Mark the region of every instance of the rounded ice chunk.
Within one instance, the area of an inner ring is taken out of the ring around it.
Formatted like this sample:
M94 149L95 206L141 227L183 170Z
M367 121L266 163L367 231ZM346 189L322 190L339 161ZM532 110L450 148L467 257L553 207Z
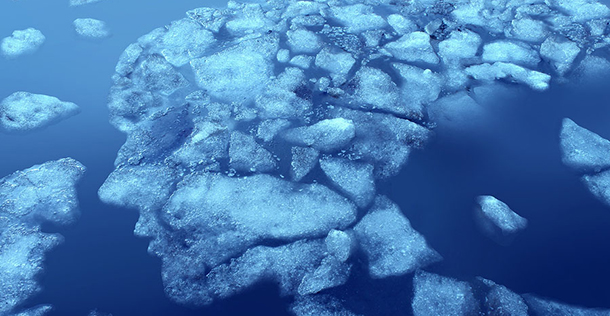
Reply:
M40 48L46 39L42 32L34 28L28 28L23 30L15 30L10 37L7 37L3 39L0 45L3 55L8 58L15 58L22 55L32 53Z
M382 278L409 273L441 260L441 256L434 250L428 246L424 237L411 227L409 220L405 217L397 206L384 196L378 196L370 210L354 228L357 239L368 259L370 276L374 278Z
M488 237L501 244L507 244L521 231L527 227L527 220L513 211L505 203L492 196L486 195L477 197L478 206L475 213L475 218L483 233L487 235Z
M82 37L98 39L109 37L111 34L109 29L105 22L103 21L91 18L79 18L74 20L73 24L78 35L82 36Z
M560 134L560 142L562 154L562 160L565 165L576 170L586 172L597 172L610 167L610 141L578 125L569 118L564 118L562 122L562 126Z
M12 94L0 102L0 130L7 132L27 132L43 128L75 115L81 111L76 104L69 102L64 102L54 97L26 92L19 91Z

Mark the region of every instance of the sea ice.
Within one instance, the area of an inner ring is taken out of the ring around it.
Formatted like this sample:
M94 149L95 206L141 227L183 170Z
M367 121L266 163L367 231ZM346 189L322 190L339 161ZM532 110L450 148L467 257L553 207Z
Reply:
M297 297L296 301L291 308L292 312L297 316L357 316L357 315L345 309L342 305L341 301L329 295L316 295L314 296L301 296Z
M323 152L331 152L345 147L355 136L355 128L354 123L350 120L342 118L324 120L310 126L305 126L287 130L282 137L291 143L301 146L308 146Z
M528 307L522 297L503 286L486 279L481 278L477 278L477 282L475 286L480 285L486 293L482 306L483 306L484 315L497 316L528 316Z
M495 41L484 46L482 56L483 61L491 63L498 62L502 62L518 64L524 66L535 66L540 62L540 58L538 52L528 45L524 43L509 41Z
M88 4L95 3L102 1L103 0L70 0L69 4L71 5L69 6L79 6Z
M291 178L295 181L299 181L309 173L318 163L318 159L320 152L314 148L306 147L292 147L291 151L292 155L291 168Z
M607 310L581 307L564 304L545 299L532 295L523 295L533 315L542 315L565 316L606 316L610 315L610 310Z
M422 271L418 271L414 278L414 297L412 303L412 307L414 316L444 316L467 315L478 315L479 308L471 287L468 283Z
M44 95L25 92L15 92L0 102L0 130L7 132L27 132L43 128L75 115L80 112L79 108L76 104L69 102L64 102L54 97Z
M82 36L82 37L99 39L100 38L105 38L110 36L110 31L105 22L96 19L88 18L79 18L74 20L73 24L78 35Z
M35 51L39 49L46 39L42 32L33 28L28 28L24 30L15 30L10 37L4 38L0 46L4 56L8 58L15 58L25 54L33 53Z
M591 192L595 196L603 202L610 206L610 169L605 171L591 175L584 175L582 179L585 184Z
M320 160L320 166L331 182L335 185L360 207L365 207L370 203L375 195L375 182L372 165L359 162L355 162L344 158L324 158Z
M475 213L475 218L483 233L495 241L502 244L507 244L521 231L527 227L527 220L513 211L503 202L492 196L487 195L477 197L478 206Z
M395 42L390 42L383 47L390 52L396 59L411 62L421 62L431 64L435 64L439 63L439 59L430 43L430 36L423 32L413 32L403 36Z
M560 134L560 140L562 155L562 160L564 164L579 171L588 172L597 172L610 167L610 141L578 125L569 118L564 118L562 122L562 126Z
M409 273L441 260L441 256L429 246L423 236L413 229L410 223L397 206L385 197L377 197L369 212L354 228L357 237L368 259L370 276L374 278L382 278Z
M548 37L542 44L540 48L540 53L543 58L550 61L560 75L564 75L571 67L573 62L581 51L577 43L564 39L558 39L554 37Z

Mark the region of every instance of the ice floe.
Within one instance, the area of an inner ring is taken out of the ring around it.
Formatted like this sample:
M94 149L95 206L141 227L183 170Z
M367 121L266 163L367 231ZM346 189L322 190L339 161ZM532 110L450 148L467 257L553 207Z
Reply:
M79 108L75 103L61 101L57 98L45 95L19 91L12 94L4 99L0 103L0 131L9 132L27 132L43 128L79 113Z
M34 28L29 28L22 30L15 30L10 37L7 37L3 39L0 45L3 55L7 58L15 58L25 54L29 54L34 52L40 48L46 39L42 32Z

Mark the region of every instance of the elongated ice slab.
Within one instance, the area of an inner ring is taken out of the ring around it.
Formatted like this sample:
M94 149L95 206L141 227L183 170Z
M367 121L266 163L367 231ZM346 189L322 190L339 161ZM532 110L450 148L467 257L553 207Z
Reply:
M4 56L8 58L15 58L25 54L29 54L34 52L40 48L46 39L42 32L33 28L29 28L22 30L15 30L10 37L7 37L2 40L0 47Z
M75 220L78 206L75 187L76 183L83 175L85 167L78 162L70 158L66 158L34 166L23 171L19 171L0 179L0 314L17 315L20 311L16 310L19 305L34 294L40 289L35 278L42 269L45 254L62 241L62 237L57 234L42 233L41 228L42 223L48 222L60 225L69 223ZM23 315L41 315L50 309L47 305L23 311Z
M78 35L88 38L92 38L96 39L105 38L110 36L110 31L108 27L105 22L100 20L89 18L79 18L74 20L73 24Z
M15 92L0 102L0 131L11 132L27 132L45 127L77 114L80 110L76 104L69 102L64 102L54 97L26 92Z
M495 241L501 244L507 244L521 231L527 227L527 220L516 213L507 205L503 202L492 196L486 195L488 196L480 196L477 198L478 206L475 213L475 217L483 233L485 234Z

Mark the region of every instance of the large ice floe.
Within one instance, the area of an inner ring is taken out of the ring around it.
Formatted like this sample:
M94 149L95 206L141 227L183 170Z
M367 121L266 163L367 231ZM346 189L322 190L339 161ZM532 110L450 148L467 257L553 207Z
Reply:
M34 28L29 28L22 30L15 30L12 35L3 39L0 45L2 53L6 58L15 58L25 54L29 54L34 52L40 48L45 41L46 38L41 31Z
M521 297L490 281L477 281L488 299L484 305L469 284L420 271L441 258L390 199L377 192L378 182L397 175L407 162L410 153L426 144L434 127L460 128L486 109L484 100L493 99L494 91L522 85L535 90L545 90L555 81L565 82L577 71L599 72L603 64L592 61L610 45L607 28L608 8L594 1L499 0L495 1L434 0L398 1L374 0L325 0L315 1L273 0L263 3L229 3L225 9L199 8L187 12L186 17L154 30L126 48L117 65L109 100L112 124L128 136L115 161L115 168L98 192L103 202L137 209L141 214L134 233L151 238L149 252L161 258L164 287L171 299L184 304L204 305L236 294L260 282L276 282L282 295L296 297L292 310L296 315L352 315L339 299L328 295L329 289L345 285L355 265L365 265L371 278L389 278L416 272L413 311L416 315L468 315L480 311L490 315L524 315L528 310ZM501 220L508 217L517 229L524 227L524 221L505 208L482 212L501 231L514 231ZM517 312L495 313L498 308Z
M610 141L601 137L601 136L578 125L569 118L564 118L560 134L560 143L562 154L562 160L565 165L582 174L582 180L592 194L606 204L610 206Z
M79 113L80 111L79 107L74 103L61 101L55 97L44 95L20 91L12 94L4 99L0 103L0 132L29 132L43 128Z
M0 315L44 315L52 306L39 306L24 310L22 303L40 289L36 279L37 275L42 269L45 254L62 241L61 235L41 232L41 224L48 223L63 225L73 222L76 218L78 205L75 186L85 171L85 167L73 159L67 158L48 162L12 174L0 179Z

